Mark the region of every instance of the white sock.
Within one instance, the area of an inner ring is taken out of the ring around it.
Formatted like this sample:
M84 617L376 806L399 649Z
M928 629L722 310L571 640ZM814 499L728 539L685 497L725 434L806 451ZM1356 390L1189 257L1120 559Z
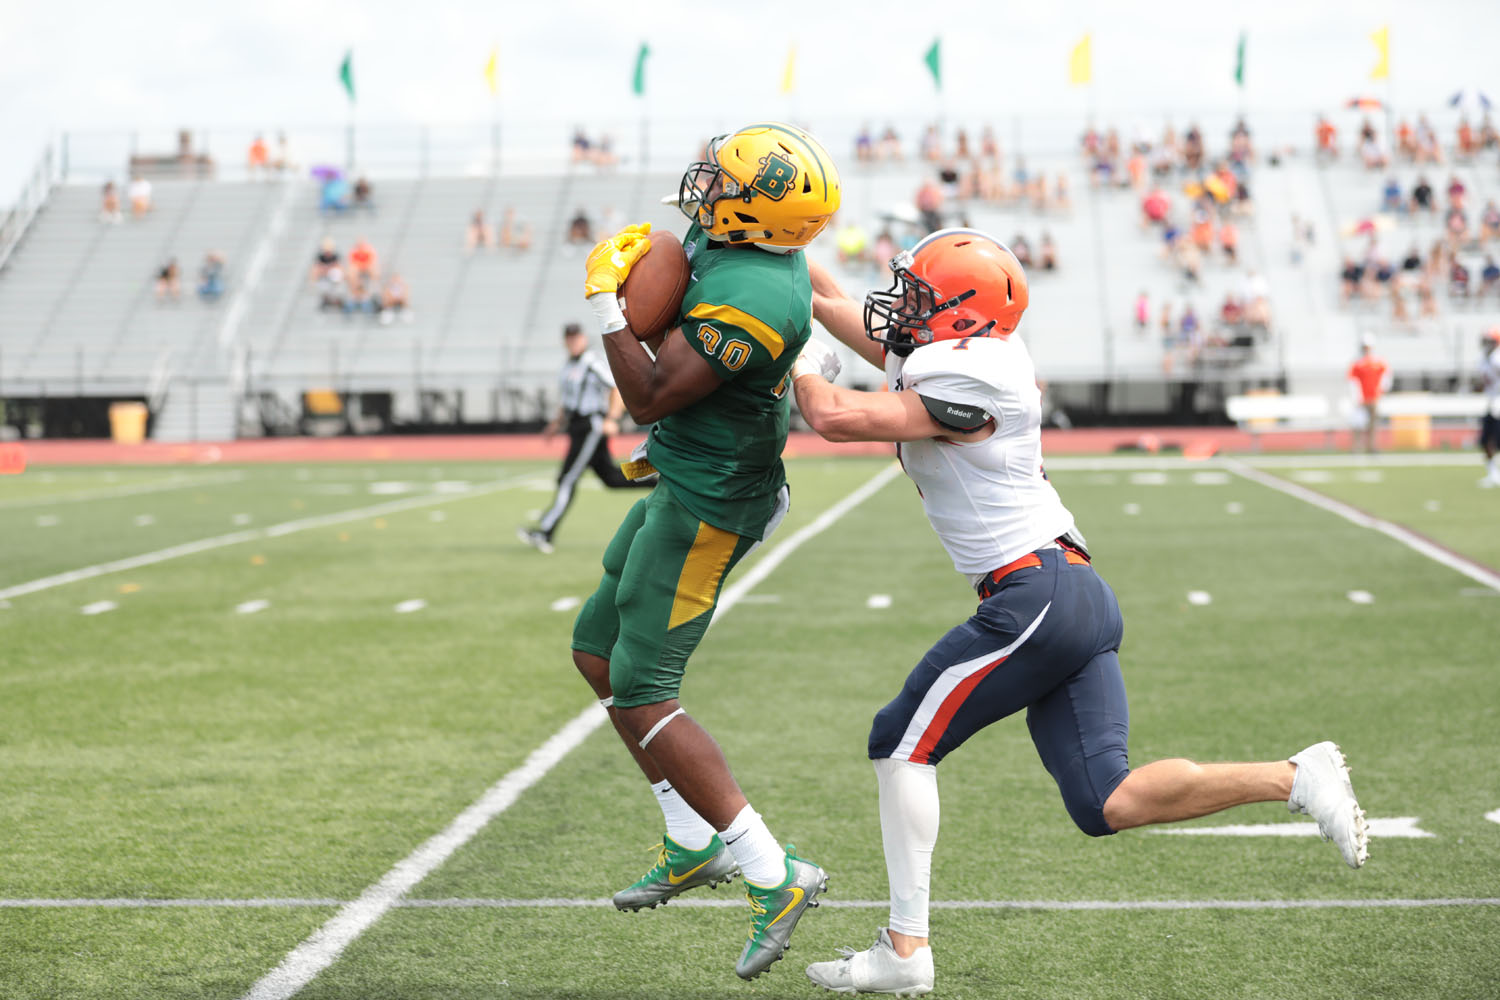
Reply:
M780 886L788 879L785 851L773 836L759 814L748 803L720 835L739 863L744 880L761 887Z
M1500 479L1500 453L1488 459L1488 468L1490 476Z
M698 851L707 847L715 833L713 827L699 816L672 787L667 780L650 785L665 819L667 835L680 846L692 851Z
M873 761L878 781L881 827L890 888L890 929L909 936L929 937L929 907L931 863L939 827L940 808L935 766L884 758Z

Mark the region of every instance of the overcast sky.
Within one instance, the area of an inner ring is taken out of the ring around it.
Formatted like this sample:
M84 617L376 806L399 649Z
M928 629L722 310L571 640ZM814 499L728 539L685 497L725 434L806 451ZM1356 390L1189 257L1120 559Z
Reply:
M336 73L345 49L353 48L360 123L484 123L492 118L633 124L640 116L737 118L945 114L950 118L1082 111L1091 105L1102 116L1234 108L1242 99L1232 79L1235 45L1242 29L1249 35L1244 103L1250 108L1310 112L1364 91L1386 97L1386 84L1369 80L1378 55L1368 36L1383 23L1391 24L1392 94L1397 106L1437 108L1457 88L1476 85L1500 99L1500 2L1451 0L1400 5L1352 0L1274 0L1236 5L1177 2L1016 3L991 0L929 0L908 4L760 0L752 5L658 0L613 4L492 0L249 0L240 4L142 0L111 4L73 0L0 0L0 204L8 203L47 140L62 130L167 129L181 125L226 129L343 123L349 110ZM1067 84L1068 53L1085 31L1092 32L1095 82L1092 90ZM636 50L643 39L652 45L646 97L634 98L628 86ZM936 94L921 54L940 35L943 47L944 90ZM501 97L492 100L483 81L484 62L498 43ZM788 49L797 46L795 95L779 92Z

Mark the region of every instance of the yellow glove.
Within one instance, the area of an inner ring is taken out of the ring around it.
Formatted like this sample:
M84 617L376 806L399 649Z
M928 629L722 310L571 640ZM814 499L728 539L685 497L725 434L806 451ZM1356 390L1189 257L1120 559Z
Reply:
M590 296L602 292L617 292L635 262L651 249L648 235L652 226L649 222L627 226L613 236L597 244L586 259L585 296Z

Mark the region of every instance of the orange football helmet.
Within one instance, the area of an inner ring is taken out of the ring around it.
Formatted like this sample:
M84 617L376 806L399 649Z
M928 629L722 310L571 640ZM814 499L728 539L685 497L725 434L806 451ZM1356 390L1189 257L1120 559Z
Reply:
M917 347L940 340L982 336L1007 336L1015 330L1028 303L1028 286L1023 267L1009 249L989 235L974 229L955 228L936 231L889 262L895 280L889 290L867 294L864 317L867 336L903 356Z

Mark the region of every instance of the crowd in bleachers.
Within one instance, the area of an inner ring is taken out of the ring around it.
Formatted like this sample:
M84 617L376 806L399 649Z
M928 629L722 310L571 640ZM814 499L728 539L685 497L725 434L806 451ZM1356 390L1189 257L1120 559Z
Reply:
M319 310L336 312L348 316L363 314L377 318L384 325L398 319L412 320L410 290L404 278L395 271L382 275L378 253L363 236L344 255L333 238L326 236L321 240L308 274L308 283L316 289Z

